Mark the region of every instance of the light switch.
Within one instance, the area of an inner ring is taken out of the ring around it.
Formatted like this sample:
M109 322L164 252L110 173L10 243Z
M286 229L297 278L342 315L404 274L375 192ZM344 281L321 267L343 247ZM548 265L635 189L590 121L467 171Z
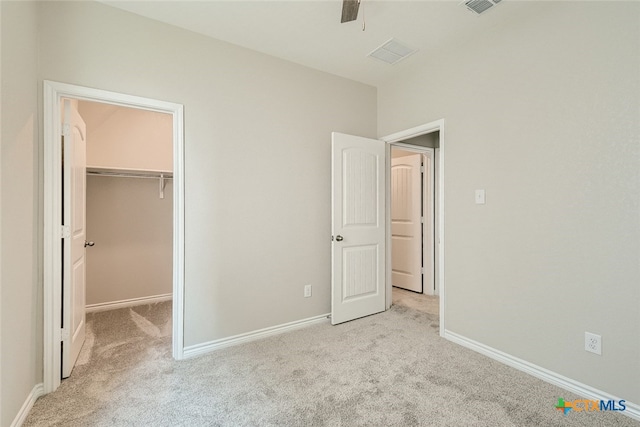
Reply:
M475 203L478 204L485 204L485 190L483 189L477 189L479 190L475 190Z

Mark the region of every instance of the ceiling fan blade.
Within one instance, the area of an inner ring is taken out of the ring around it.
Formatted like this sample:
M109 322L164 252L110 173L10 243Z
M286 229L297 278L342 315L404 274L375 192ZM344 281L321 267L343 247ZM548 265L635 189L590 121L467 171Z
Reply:
M343 0L342 10L341 23L349 22L353 21L357 19L358 11L360 3L360 0Z

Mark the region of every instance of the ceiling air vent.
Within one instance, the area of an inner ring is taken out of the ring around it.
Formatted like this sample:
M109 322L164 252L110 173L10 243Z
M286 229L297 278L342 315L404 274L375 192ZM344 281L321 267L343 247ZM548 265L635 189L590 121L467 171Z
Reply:
M385 62L389 64L395 64L405 58L416 52L416 50L406 46L397 40L392 38L377 48L368 55L369 56Z
M478 15L482 14L492 8L502 0L468 0L461 3L467 7L467 9L473 12Z

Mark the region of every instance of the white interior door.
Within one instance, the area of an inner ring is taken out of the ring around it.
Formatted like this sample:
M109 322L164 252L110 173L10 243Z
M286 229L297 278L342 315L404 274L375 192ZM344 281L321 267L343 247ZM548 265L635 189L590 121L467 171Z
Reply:
M63 253L62 338L62 378L69 377L76 361L85 339L85 229L86 169L86 127L77 110L69 100L63 100L63 219L64 225Z
M333 325L383 311L385 307L385 166L385 144L381 141L337 133L332 133L332 322Z
M422 261L423 229L421 218L422 214L421 174L422 154L414 154L391 159L391 230L392 252L392 285L398 287L417 292L423 293Z

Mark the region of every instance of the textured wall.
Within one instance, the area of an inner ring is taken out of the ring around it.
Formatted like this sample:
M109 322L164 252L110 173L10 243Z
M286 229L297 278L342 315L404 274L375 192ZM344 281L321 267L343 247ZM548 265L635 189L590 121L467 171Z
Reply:
M2 235L0 276L2 291L0 303L2 347L0 357L0 410L1 414L0 425L9 426L34 386L42 380L42 326L41 279L39 233L41 229L38 214L39 186L37 72L37 9L35 3L9 2L1 2L1 94L2 112L1 135L1 203L2 207L1 230Z
M172 289L173 198L172 193L173 186L171 181L166 181L164 199L159 199L159 185L157 179L95 176L87 176L87 239L96 242L95 246L87 249L87 278L86 301L87 305L139 298L171 293Z
M173 171L173 150L172 115L93 102L80 101L78 109L87 126L87 166L117 169L141 169L146 170Z
M520 15L518 2L501 5L513 18L481 40L435 57L379 87L379 135L385 135L437 119L445 118L445 229L446 329L635 403L640 403L640 286L640 98L640 4L631 2L540 2L534 15ZM584 331L602 335L603 353L601 357L584 351ZM474 205L474 189L486 189L486 205Z
M186 205L185 266L185 345L192 345L326 313L330 311L330 132L335 131L373 137L376 132L376 89L368 86L207 38L96 3L76 2L43 2L41 12L49 18L41 24L40 68L42 78L180 103L185 105L185 201ZM303 299L303 284L314 285L314 297Z

